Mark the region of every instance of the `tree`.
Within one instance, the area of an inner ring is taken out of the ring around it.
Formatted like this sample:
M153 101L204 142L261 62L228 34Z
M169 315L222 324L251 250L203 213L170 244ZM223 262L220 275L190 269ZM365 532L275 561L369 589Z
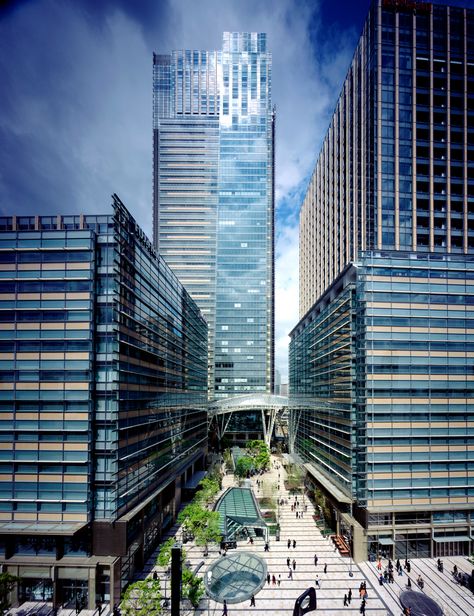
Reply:
M161 605L162 597L160 584L159 580L155 580L151 578L135 582L128 586L123 595L120 606L121 612L123 616L157 616L163 613Z
M196 545L205 547L205 552L207 555L208 549L208 545L211 543L219 544L222 538L220 530L220 514L216 511L207 511L206 521L195 529L195 539Z
M244 478L248 477L249 473L254 469L254 463L252 458L248 456L242 456L237 462L234 473L237 477Z
M11 608L10 600L9 596L15 586L21 579L16 576L12 575L7 572L5 573L0 573L0 616L2 616Z
M204 583L202 579L196 575L187 567L183 567L182 574L182 596L190 601L193 607L197 607L201 598L205 593Z
M205 504L211 504L214 500L220 489L219 482L215 479L209 476L202 479L199 484L200 489L197 493L195 499L199 502Z
M160 548L156 562L156 564L162 567L168 567L171 561L171 548L175 545L176 541L175 537L171 537L162 544ZM185 558L185 551L186 550L182 549L183 559Z
M204 545L207 553L208 544L214 542L220 542L219 524L220 516L219 512L210 511L204 508L198 503L192 502L183 509L178 516L178 522L182 524L183 528L191 533L194 537L197 545Z
M251 440L246 443L246 448L250 456L253 460L255 468L259 471L267 469L270 463L270 453L269 449L264 441L258 440Z

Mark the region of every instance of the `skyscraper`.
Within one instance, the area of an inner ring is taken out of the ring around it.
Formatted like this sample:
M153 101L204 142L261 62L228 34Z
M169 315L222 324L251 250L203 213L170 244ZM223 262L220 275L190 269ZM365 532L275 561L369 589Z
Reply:
M199 310L120 201L115 195L113 215L0 217L0 366L2 375L0 393L0 563L3 569L21 578L14 599L54 602L54 606L95 609L97 600L115 605L137 569L141 568L175 518L181 502L182 488L195 470L203 468L207 445L207 326Z
M291 439L294 454L303 460L316 485L325 492L339 531L352 537L357 558L384 552L396 557L470 553L474 517L472 513L474 500L472 442L474 419L472 362L474 322L474 172L474 10L422 2L379 0L373 1L326 136L300 213L300 321L290 335L290 389L295 406L292 416Z
M209 394L211 398L253 391L271 392L273 388L274 340L274 114L271 101L271 54L267 50L266 35L261 33L225 33L221 51L175 51L169 55L154 55L154 244L201 308L209 327Z

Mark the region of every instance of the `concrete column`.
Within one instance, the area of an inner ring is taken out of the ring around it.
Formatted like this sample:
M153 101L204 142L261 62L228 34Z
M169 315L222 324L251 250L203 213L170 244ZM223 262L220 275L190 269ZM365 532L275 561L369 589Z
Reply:
M96 610L96 580L97 572L96 568L89 568L88 589L88 610Z

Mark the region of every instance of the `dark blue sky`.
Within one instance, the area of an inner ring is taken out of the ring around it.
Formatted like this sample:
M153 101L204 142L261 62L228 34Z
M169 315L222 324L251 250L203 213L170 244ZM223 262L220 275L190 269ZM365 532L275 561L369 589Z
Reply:
M110 195L116 191L147 233L151 234L152 202L152 53L181 48L220 49L223 31L267 31L269 46L273 53L272 93L277 109L276 166L277 209L276 302L276 355L278 368L286 375L288 333L298 320L298 212L310 174L368 10L368 1L352 0L36 0L10 3L0 11L0 214L109 213Z

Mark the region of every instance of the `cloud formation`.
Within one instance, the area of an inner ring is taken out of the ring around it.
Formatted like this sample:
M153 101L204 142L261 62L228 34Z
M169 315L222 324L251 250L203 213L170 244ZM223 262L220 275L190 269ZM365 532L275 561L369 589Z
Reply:
M298 319L298 265L297 234L298 209L354 47L357 33L354 29L344 31L321 21L319 2L286 0L238 0L178 0L130 2L126 0L38 1L23 2L3 15L0 24L0 75L2 86L0 112L0 214L19 214L73 212L107 212L112 191L118 194L151 236L152 192L152 53L182 48L209 49L220 48L223 31L266 31L273 56L273 100L277 108L276 176L277 216L276 362L285 382L287 374L287 335Z

